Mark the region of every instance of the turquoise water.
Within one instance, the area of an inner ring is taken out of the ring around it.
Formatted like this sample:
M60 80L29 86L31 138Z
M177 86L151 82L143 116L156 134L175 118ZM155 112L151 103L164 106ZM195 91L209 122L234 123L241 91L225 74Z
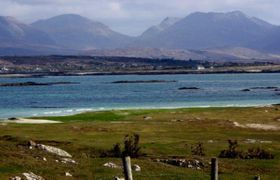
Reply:
M61 115L72 114L92 110L124 109L133 108L170 108L185 107L242 106L252 106L276 104L280 104L280 98L279 91L265 89L246 92L240 90L255 87L264 87L273 86L280 87L280 73L274 74L218 74L196 75L131 75L109 76L97 76L51 77L37 78L16 78L12 79L6 78L0 78L0 82L25 82L29 81L40 82L58 82L63 81L80 83L80 84L45 86L15 87L0 87L0 118L31 116ZM112 84L111 82L122 80L174 80L177 82L163 83L122 84ZM181 87L197 87L201 90L187 90L181 91L177 89Z

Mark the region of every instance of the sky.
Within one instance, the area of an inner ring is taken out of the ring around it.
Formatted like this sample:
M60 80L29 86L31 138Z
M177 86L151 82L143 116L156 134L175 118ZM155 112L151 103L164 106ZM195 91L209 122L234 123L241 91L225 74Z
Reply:
M242 11L248 15L258 17L276 25L280 25L280 15L279 11L280 7L280 0L0 0L0 5L1 9L0 14L2 16L12 16L23 22L30 23L40 19L44 19L62 14L78 14L89 18L93 20L102 22L118 32L134 36L139 35L149 27L153 25L158 24L166 17L184 17L193 12L226 12L238 10Z

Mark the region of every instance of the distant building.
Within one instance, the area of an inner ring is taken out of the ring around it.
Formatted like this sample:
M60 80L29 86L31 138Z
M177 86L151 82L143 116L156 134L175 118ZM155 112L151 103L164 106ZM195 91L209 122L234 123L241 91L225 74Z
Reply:
M205 70L205 67L201 65L198 65L197 68L197 70Z

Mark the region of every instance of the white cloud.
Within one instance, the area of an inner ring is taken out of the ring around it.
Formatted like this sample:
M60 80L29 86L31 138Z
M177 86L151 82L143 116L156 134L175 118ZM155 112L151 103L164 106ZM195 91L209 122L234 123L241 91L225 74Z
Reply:
M207 12L212 11L216 11L223 12L235 10L240 10L251 16L256 16L276 24L280 24L280 14L278 13L280 8L280 0L198 0L119 0L1 0L0 3L1 10L0 15L13 16L25 22L31 22L39 19L46 18L65 13L76 13L90 18L96 20L101 21L113 28L124 33L133 34L138 34L144 31L148 27L156 23L159 23L164 17L171 16L183 17L192 12L199 11Z

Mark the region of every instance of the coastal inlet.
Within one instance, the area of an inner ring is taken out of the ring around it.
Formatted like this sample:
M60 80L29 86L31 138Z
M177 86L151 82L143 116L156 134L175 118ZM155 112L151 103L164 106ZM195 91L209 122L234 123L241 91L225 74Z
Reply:
M280 86L280 73L266 74L208 74L186 75L125 75L103 76L56 76L17 78L0 78L0 119L15 117L44 116L73 114L91 110L124 109L147 108L198 107L215 106L244 106L261 105L280 104L279 90Z

